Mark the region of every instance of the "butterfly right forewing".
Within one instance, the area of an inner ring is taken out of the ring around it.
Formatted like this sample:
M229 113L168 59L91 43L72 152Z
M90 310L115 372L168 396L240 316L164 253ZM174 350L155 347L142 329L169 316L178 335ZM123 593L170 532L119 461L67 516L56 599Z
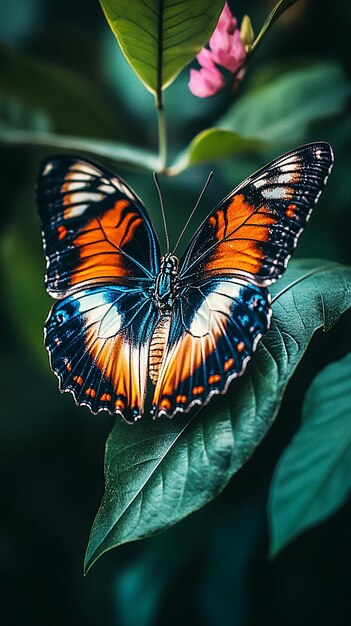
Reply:
M200 275L217 275L228 273L241 277L260 286L268 286L281 276L317 201L324 188L333 164L333 154L330 146L325 143L313 143L294 150L277 159L251 176L225 198L208 217L194 235L181 262L180 278L190 281Z

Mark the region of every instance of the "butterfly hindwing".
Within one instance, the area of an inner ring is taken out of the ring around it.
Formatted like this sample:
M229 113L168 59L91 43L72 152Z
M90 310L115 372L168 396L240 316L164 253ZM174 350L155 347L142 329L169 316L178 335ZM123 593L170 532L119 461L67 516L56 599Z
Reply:
M126 286L100 286L79 291L56 303L50 313L45 326L45 343L50 356L51 367L59 378L61 391L70 391L74 396L76 403L87 405L94 414L102 410L121 414L127 422L133 422L142 415L146 390L149 342L158 317L157 309L143 286L133 289Z
M281 276L304 228L314 206L325 185L333 163L333 155L330 146L325 143L314 143L295 150L277 159L251 176L225 198L209 216L196 232L189 245L181 262L180 273L181 279L190 281L199 276L215 275L228 272L259 286L268 286Z
M206 403L212 395L225 392L231 379L242 374L261 336L268 329L271 313L269 303L270 299L267 290L253 285L241 284L229 276L222 276L221 278L200 280L188 287L183 289L176 303L167 345L153 400L153 415L158 416L164 414L170 417L178 412L185 412L194 405Z
M38 203L47 262L46 286L50 295L56 298L61 298L70 293L82 283L93 284L118 280L122 282L140 278L151 278L157 273L159 265L159 246L156 234L147 213L140 200L122 179L105 168L85 160L69 156L59 156L44 160L39 173L37 189Z

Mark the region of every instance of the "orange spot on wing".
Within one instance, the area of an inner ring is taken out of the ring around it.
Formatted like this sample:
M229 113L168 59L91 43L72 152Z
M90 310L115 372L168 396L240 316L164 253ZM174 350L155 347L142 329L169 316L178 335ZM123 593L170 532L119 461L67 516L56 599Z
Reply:
M108 402L112 400L110 399L112 399L110 394L104 393L100 398L101 401L105 401Z
M81 386L83 384L83 380L81 376L74 376L73 379L77 384Z
M117 409L124 410L125 408L125 402L121 399L117 399L115 402L115 406Z
M209 219L208 224L213 228L216 239L221 243L215 248L205 269L212 270L235 269L255 274L259 272L264 256L259 244L269 241L269 227L277 221L269 212L269 207L256 207L246 202L243 193L235 196L227 208L221 208L217 210L216 214Z
M234 364L234 360L233 358L229 358L224 364L223 367L225 371L228 371Z
M167 398L163 398L160 403L160 408L167 409L165 410L170 410L171 408L171 403Z
M142 219L139 213L133 208L122 217L122 212L130 203L126 200L119 200L108 210L97 218L91 219L84 227L83 232L75 238L74 245L79 251L80 263L71 278L71 285L90 279L100 279L125 276L131 275L132 271L127 261L118 251L133 240L136 230L142 223Z
M67 363L66 366L67 371L71 371L72 370L72 366L71 363Z
M74 194L66 194L63 198L63 204L64 206L71 205L73 202L74 204Z
M202 386L196 386L198 387L194 387L192 390L193 395L199 395L203 393L204 391L204 387Z
M236 347L239 352L241 352L245 349L245 345L244 342L239 342Z
M88 396L92 397L93 399L96 395L96 391L92 388L89 388L85 390L85 394Z
M183 395L177 395L175 400L177 404L185 404L187 401L187 396Z
M67 232L67 230L65 226L61 225L57 227L58 235L58 239L61 240L66 236Z
M286 216L290 218L294 218L296 213L297 205L295 204L289 204L286 211Z
M221 376L217 374L213 374L215 375L211 375L208 379L208 382L209 384L213 384L221 381Z
M56 345L60 345L61 344L61 340L57 337L56 336L55 341Z

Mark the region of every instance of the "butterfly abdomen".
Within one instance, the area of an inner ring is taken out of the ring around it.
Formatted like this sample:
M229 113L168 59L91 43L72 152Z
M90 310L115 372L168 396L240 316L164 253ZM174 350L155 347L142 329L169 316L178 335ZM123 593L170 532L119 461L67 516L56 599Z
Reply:
M158 378L165 347L169 332L171 320L171 312L166 312L161 317L155 328L150 344L149 357L149 375L153 384L156 385Z

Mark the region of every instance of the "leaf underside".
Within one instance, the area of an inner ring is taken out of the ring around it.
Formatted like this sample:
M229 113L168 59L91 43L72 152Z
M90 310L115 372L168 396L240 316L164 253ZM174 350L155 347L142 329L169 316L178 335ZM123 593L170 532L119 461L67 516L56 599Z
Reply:
M192 60L209 39L216 25L219 16L224 4L223 0L177 0L147 0L130 2L130 0L100 0L106 18L127 60L144 85L153 93L158 93L172 82L184 66Z
M272 288L273 302L273 319L270 331L262 340L244 376L233 383L226 396L213 400L200 411L171 420L152 421L146 417L136 426L130 428L118 419L107 442L105 461L105 494L93 525L85 560L86 571L105 552L118 545L147 536L170 526L204 505L220 493L233 475L250 456L271 425L277 413L285 387L302 357L315 331L321 327L328 331L351 303L351 269L331 262L315 261L297 261L292 263L283 278Z
M272 480L268 509L268 517L271 534L270 552L272 556L276 554L302 532L320 522L337 510L346 499L351 487L351 353L342 359L325 367L316 377L307 392L303 409L302 425L281 457Z

